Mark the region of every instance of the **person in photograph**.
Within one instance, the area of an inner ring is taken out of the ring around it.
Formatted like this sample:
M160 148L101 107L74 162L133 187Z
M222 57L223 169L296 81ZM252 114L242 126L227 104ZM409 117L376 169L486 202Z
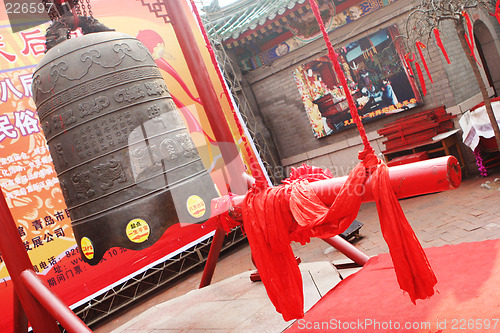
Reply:
M394 105L398 104L398 100L395 94L390 81L389 79L385 79L383 80L382 93L382 101L384 105L384 107L387 106Z

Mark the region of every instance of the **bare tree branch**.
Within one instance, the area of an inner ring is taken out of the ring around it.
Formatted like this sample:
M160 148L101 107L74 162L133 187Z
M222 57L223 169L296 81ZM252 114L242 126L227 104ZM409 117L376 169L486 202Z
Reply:
M467 10L476 9L482 9L494 14L496 6L496 0L420 0L416 7L412 10L408 17L406 24L406 44L409 50L414 52L416 42L424 40L429 41L432 37L433 32L443 21L453 21L459 40L473 71L483 97L488 115L493 128L498 146L500 149L500 130L492 109L490 100L485 83L482 79L477 62L472 55L467 42L465 32L466 32L464 14ZM474 38L472 35L468 38Z

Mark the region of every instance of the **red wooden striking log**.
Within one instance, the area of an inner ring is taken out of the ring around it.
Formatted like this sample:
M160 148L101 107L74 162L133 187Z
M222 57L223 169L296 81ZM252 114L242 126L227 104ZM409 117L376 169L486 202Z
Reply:
M439 192L458 188L461 182L461 169L457 159L453 156L446 156L413 163L390 167L389 172L392 187L397 198L401 199L419 195ZM312 188L325 205L330 206L334 201L348 176L322 180L311 183ZM360 265L364 265L367 261L368 257L351 244L338 236L328 239L323 239L328 243ZM222 245L220 241L220 246L216 244L211 247L209 256L206 263L200 288L209 285L213 274ZM369 177L366 184L358 190L363 202L368 202L374 200ZM233 202L235 206L241 206L244 200L245 196L242 195L233 197ZM222 237L223 233L222 229L218 228L214 238L218 238ZM248 181L250 187L252 182Z
M401 199L419 195L439 192L458 188L461 182L461 169L457 159L453 156L445 156L437 158L391 167L389 169L389 174L391 181L392 187L397 198ZM336 196L340 191L348 176L343 176L314 182L310 184L315 192L325 205L330 206L334 201ZM374 200L369 177L366 183L358 192L362 197L362 202L369 202ZM233 197L234 204L239 207L244 199L243 195Z
M389 172L392 187L397 198L401 199L419 195L439 192L458 188L461 182L461 169L457 159L453 156L446 156L398 166L390 167ZM336 197L348 176L319 181L310 184L320 199L328 206L332 204ZM364 187L359 189L363 202L369 202L374 200L369 177L367 182Z

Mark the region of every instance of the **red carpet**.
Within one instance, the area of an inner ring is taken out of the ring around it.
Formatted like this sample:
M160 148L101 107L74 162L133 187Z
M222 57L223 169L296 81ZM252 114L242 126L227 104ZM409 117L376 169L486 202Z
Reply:
M285 333L298 332L410 332L435 333L457 332L500 332L500 240L487 241L424 249L438 280L437 293L428 300L418 300L415 306L398 286L389 254L382 254L370 259L362 270L344 280L323 297L305 316L288 329Z

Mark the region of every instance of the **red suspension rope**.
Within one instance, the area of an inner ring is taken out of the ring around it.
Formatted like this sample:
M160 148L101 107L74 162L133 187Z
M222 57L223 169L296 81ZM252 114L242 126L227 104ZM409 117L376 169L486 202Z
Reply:
M359 155L361 161L349 175L348 180L364 184L368 173L372 173L372 189L375 197L382 233L388 245L398 282L402 290L407 291L412 302L430 297L434 294L434 287L437 281L421 246L405 216L390 184L388 167L384 164L374 155L374 151L369 142L355 104L348 88L344 73L340 67L338 60L323 23L316 0L309 0L313 12L318 22L327 46L329 56L333 63L336 72L343 86L353 119L357 126L365 148ZM332 206L328 210L325 221L338 214L335 211L339 198L347 201L339 206L343 206L350 202L360 200L355 196L341 193ZM356 209L353 205L350 209ZM355 212L359 210L358 205Z
M334 66L335 71L341 83L345 93L348 103L351 115L357 127L363 143L366 153L374 151L369 141L367 136L356 106L349 89L346 78L341 68L339 63L337 54L334 49L330 41L319 11L319 8L315 0L309 0L311 8L319 23L322 34L327 46L328 51L328 55Z

